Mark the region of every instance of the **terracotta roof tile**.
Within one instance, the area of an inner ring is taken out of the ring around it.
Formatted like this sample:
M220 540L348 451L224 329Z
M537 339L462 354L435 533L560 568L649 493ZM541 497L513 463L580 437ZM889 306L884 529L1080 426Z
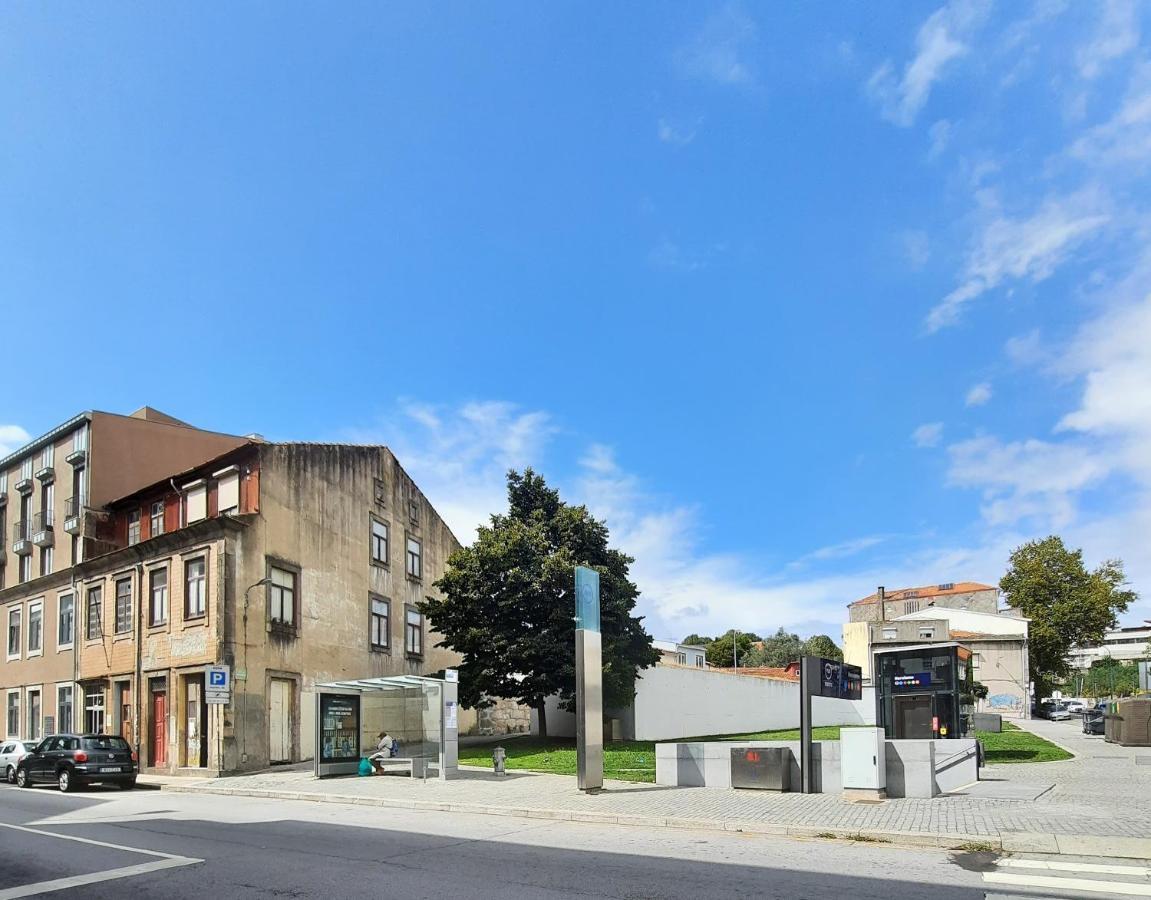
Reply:
M937 585L908 588L885 592L885 598L889 601L900 601L906 599L917 599L971 592L985 590L997 590L996 586L975 582L959 582L954 584L950 588L942 589ZM869 604L877 602L877 595L874 593L850 604L850 606Z

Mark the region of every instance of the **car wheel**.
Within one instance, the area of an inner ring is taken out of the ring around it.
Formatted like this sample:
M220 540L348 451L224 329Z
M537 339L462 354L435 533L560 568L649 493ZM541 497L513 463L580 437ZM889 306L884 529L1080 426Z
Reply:
M122 781L119 784L119 788L122 790L128 790L136 788L136 780L137 779L133 778L128 780Z
M8 766L6 773L6 780L8 784L15 784L16 780L16 773L14 767Z
M62 768L58 774L58 787L61 792L70 792L74 790L75 784L72 778L70 770L66 768Z
M16 783L19 787L24 788L30 787L32 783L30 778L26 769L18 769L16 773Z

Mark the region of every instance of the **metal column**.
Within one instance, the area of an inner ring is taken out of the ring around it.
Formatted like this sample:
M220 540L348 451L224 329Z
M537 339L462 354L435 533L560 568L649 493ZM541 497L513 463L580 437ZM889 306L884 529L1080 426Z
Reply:
M577 783L580 790L597 790L603 787L603 734L601 633L579 628L575 633L576 651L577 700Z

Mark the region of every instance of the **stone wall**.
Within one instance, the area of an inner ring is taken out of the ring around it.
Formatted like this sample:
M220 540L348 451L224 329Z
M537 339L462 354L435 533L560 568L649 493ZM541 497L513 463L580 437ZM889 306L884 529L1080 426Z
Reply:
M496 735L529 733L531 729L531 709L511 699L497 699L493 705L476 711L476 725L468 733L478 735Z

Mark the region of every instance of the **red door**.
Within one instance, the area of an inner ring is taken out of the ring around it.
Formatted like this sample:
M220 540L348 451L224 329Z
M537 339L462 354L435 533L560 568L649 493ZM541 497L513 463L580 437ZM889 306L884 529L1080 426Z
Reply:
M166 691L155 691L153 695L152 713L153 727L152 765L157 766L165 765L167 761L167 698Z

